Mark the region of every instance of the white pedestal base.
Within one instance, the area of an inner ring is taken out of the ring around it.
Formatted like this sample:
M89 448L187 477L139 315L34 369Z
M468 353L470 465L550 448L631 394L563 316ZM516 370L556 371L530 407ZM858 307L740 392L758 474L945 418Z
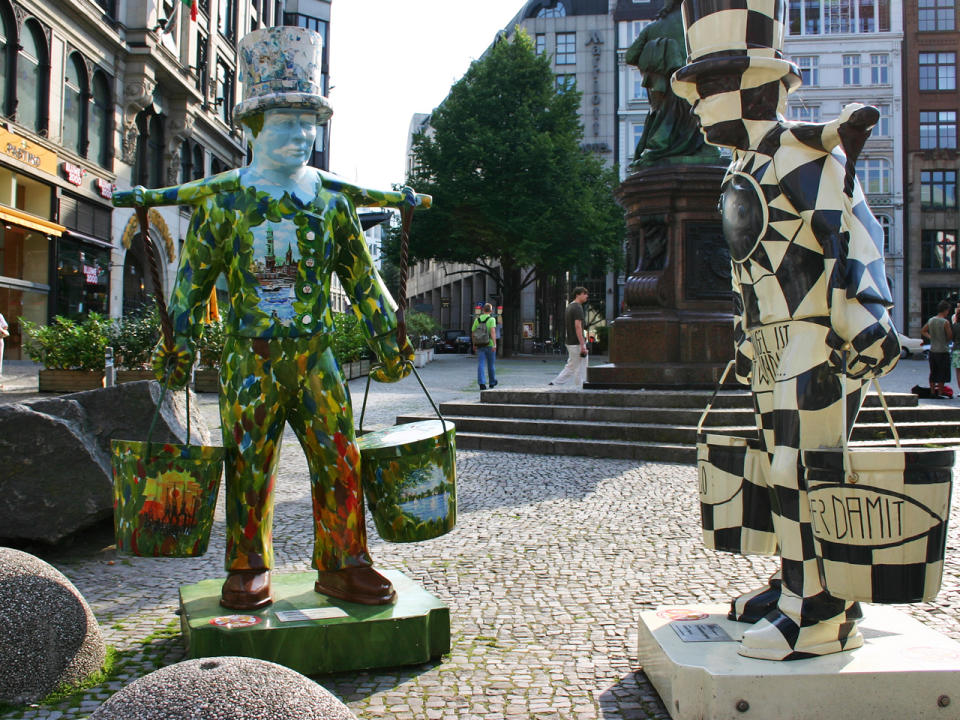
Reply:
M750 625L726 620L727 605L697 605L681 607L666 607L641 613L638 656L644 671L653 684L674 720L727 720L756 719L825 720L829 718L862 718L872 720L943 720L960 717L960 644L891 607L862 605L865 619L859 624L866 642L862 648L822 657L786 662L751 659L736 654L742 634ZM671 625L686 626L686 638L711 637L712 625L719 626L732 641L684 641ZM675 620L684 610L692 620Z

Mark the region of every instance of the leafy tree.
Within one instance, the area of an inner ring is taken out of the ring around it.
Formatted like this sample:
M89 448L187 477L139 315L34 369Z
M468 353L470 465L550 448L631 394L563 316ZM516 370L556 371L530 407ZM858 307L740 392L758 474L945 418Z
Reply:
M573 89L558 93L547 56L537 56L531 38L519 27L512 40L498 41L483 58L474 62L431 118L432 135L420 134L414 140L415 167L408 182L419 191L434 195L434 207L428 212L418 213L411 239L410 262L425 258L474 264L494 279L505 306L503 352L510 355L520 327L519 307L522 288L542 276L615 264L623 233L623 214L612 198L617 176L593 155L581 149L582 130L577 113L581 94Z

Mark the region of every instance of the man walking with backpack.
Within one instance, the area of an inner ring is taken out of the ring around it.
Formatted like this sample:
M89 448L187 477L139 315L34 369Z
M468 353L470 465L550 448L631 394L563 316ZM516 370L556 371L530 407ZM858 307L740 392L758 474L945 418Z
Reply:
M496 344L496 318L492 315L493 305L487 302L483 308L483 312L474 320L471 330L471 340L474 350L478 357L477 378L480 390L488 389L484 377L484 365L486 361L487 373L489 380L489 388L494 388L497 384L495 370Z

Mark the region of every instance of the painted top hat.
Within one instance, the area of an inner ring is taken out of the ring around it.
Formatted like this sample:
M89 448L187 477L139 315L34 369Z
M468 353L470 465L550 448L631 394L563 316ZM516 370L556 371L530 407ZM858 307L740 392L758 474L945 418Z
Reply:
M319 33L305 28L288 26L262 28L246 35L239 42L240 79L243 84L243 99L234 108L234 119L238 122L247 122L250 117L273 108L289 108L317 112L318 124L325 121L333 114L328 99L323 96L322 65L323 38Z
M673 91L692 104L700 98L697 86L697 78L717 74L741 75L741 88L756 87L771 81L782 80L790 93L801 84L799 70L795 64L783 58L782 50L785 28L784 21L788 0L683 0L682 12L688 56L686 65L675 72L671 81Z

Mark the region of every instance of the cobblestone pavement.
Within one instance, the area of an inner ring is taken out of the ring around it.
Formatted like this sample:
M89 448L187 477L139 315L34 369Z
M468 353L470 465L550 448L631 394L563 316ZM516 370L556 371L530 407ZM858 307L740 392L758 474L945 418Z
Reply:
M459 520L454 532L423 544L387 544L377 538L369 520L371 550L379 567L401 569L450 606L453 650L439 662L404 668L323 676L318 681L344 700L361 719L460 720L504 718L612 719L669 717L639 666L636 651L638 613L662 604L721 601L756 585L776 568L772 560L715 553L701 547L695 473L693 466L472 451L458 452ZM109 527L87 533L69 548L44 551L28 548L66 573L90 603L109 643L120 652L116 678L58 705L0 713L0 718L83 718L120 687L152 670L184 658L176 611L178 585L222 576L223 516L219 509L209 554L201 559L149 559L117 557ZM309 489L305 461L293 437L289 436L280 463L275 527L278 572L308 570L311 545ZM960 641L960 531L955 521L950 532L943 589L936 602L902 607L920 620ZM437 401L477 398L474 361L463 356L443 356L420 372ZM398 384L371 388L367 426L391 425L396 414L430 409L413 377ZM498 362L500 387L542 386L560 369L560 359L529 358ZM204 413L216 425L215 397L201 396ZM362 401L364 380L351 383L357 407Z

